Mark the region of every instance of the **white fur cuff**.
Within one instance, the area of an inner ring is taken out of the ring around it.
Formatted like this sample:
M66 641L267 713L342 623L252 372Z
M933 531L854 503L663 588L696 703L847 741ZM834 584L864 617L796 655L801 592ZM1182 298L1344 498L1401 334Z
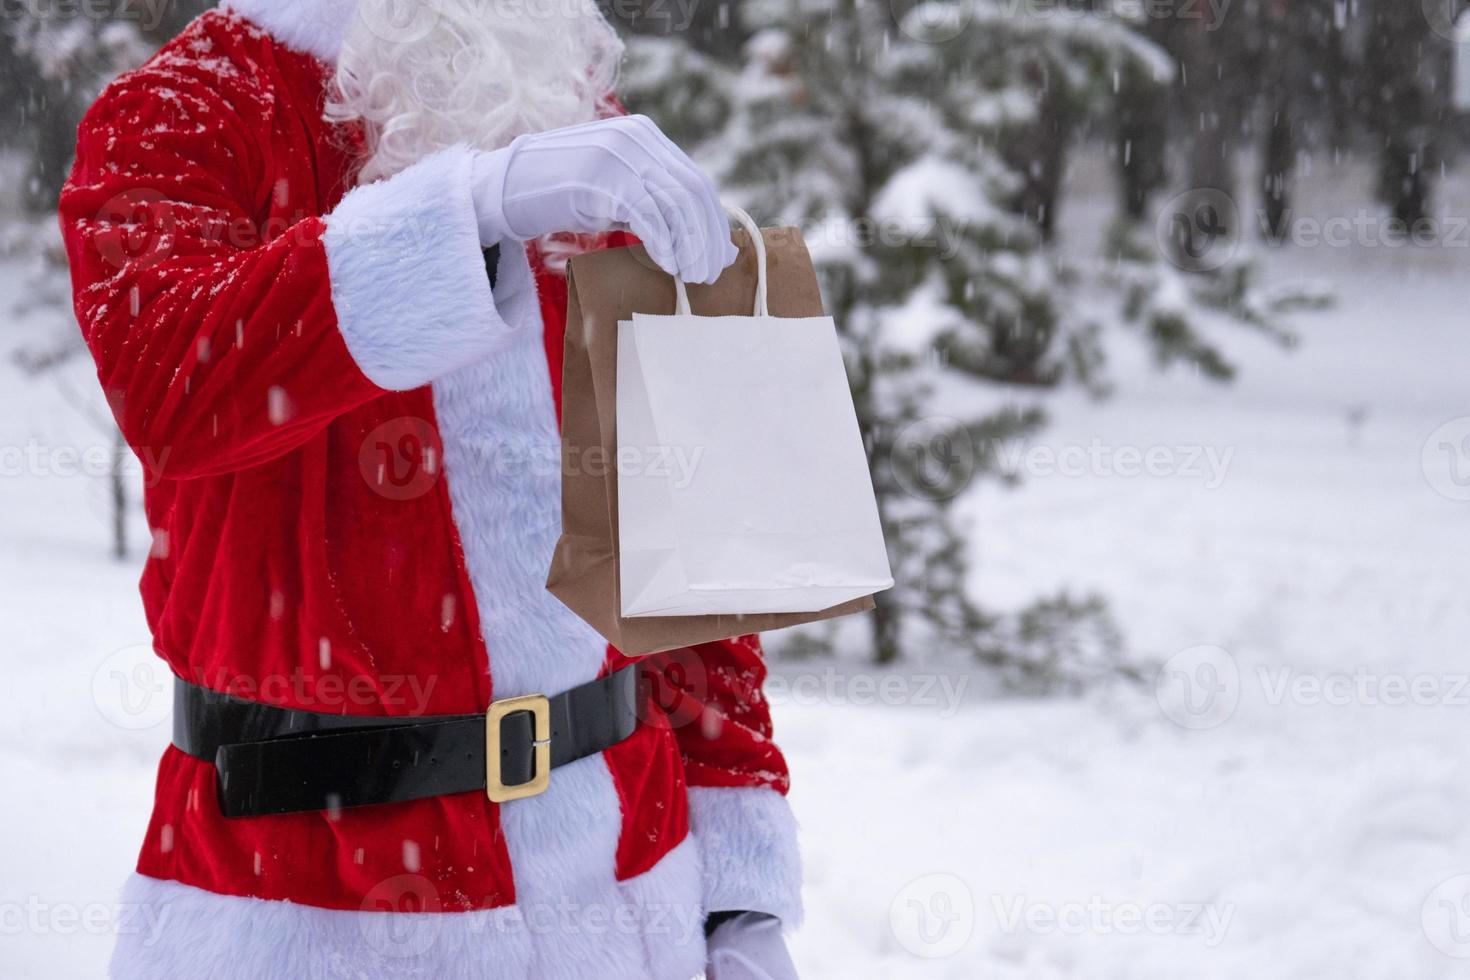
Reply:
M702 854L705 908L709 911L744 910L776 915L786 927L796 927L802 918L800 861L795 820L786 798L776 791L764 787L740 788L689 787L691 832Z
M521 318L504 316L489 285L470 188L471 150L455 147L430 156L396 176L352 190L326 219L325 243L334 304L345 343L364 374L383 389L414 389L495 353L509 343ZM496 292L526 287L518 275ZM502 255L502 281L505 268L524 255Z

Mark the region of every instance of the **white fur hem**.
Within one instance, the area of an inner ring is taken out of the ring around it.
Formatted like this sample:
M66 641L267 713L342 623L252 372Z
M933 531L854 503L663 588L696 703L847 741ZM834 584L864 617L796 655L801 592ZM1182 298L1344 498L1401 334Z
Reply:
M787 927L796 927L802 918L800 861L795 819L786 798L775 790L760 787L744 788L689 787L691 831L700 849L705 876L704 893L705 907L711 911L739 910L761 912L779 917Z
M221 9L235 13L262 28L282 43L296 50L310 54L326 62L334 62L339 55L347 29L358 8L359 0L223 0Z
M113 980L153 980L208 977L212 980L690 980L704 969L703 914L689 888L698 876L698 854L687 840L646 874L622 883L592 902L575 895L552 903L455 913L329 910L283 902L221 895L173 882L134 874L124 889L123 908L130 911L121 924L110 971ZM384 882L365 905L390 907L437 893L427 879L406 875ZM600 953L593 961L577 952L591 949Z
M411 390L490 356L507 345L516 334L510 324L529 319L498 308L488 280L470 188L471 151L461 145L434 154L393 177L353 189L326 219L325 243L334 304L343 338L363 373L377 385L390 390ZM513 267L525 254L503 244L502 269L511 273L496 291L507 302L523 302L529 286Z

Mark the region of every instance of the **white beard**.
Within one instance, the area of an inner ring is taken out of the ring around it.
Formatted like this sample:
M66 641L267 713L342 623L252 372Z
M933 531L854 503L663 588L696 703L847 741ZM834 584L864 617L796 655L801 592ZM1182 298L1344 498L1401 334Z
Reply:
M357 179L365 182L392 175L436 151L458 143L489 151L503 147L518 135L580 123L605 115L624 47L592 0L362 0L345 38L325 107L329 120L363 123L368 151Z

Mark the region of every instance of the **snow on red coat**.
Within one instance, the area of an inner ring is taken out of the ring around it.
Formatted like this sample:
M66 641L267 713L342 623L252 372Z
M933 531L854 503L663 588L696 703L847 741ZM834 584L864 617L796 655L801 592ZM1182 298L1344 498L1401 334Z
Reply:
M140 585L157 652L180 677L240 696L315 711L394 715L481 712L493 698L561 692L626 662L543 589L559 518L559 461L554 402L566 281L519 247L504 248L494 291L487 281L468 190L469 151L449 149L390 179L348 191L361 134L322 121L325 88L351 0L235 0L230 10L205 13L145 66L108 87L80 126L77 162L60 207L79 320L116 419L150 475L146 506L155 541ZM741 907L797 919L799 875L784 761L772 741L759 640L749 637L656 657L672 693L627 742L554 772L547 794L498 806L477 792L347 811L226 820L217 809L214 768L171 748L160 764L154 814L126 898L161 934L123 928L113 966L115 977L689 978L703 968L703 911Z

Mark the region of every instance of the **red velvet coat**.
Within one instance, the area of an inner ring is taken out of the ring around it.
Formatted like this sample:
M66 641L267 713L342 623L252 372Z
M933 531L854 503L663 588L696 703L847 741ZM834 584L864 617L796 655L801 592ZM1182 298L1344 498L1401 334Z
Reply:
M110 86L80 126L77 161L60 207L79 320L119 426L147 468L146 510L154 538L141 589L157 652L180 677L249 698L317 711L394 715L481 712L492 698L565 689L624 662L541 588L557 525L554 401L566 300L564 277L508 242L494 293L486 283L466 183L468 151L448 151L396 177L347 194L359 135L322 121L331 52L292 20L293 3L239 0L236 12L204 15L143 68ZM376 944L342 940L319 910L440 912L501 924L557 902L682 910L743 906L796 916L796 870L783 759L771 740L759 642L751 637L663 656L674 722L656 705L633 737L601 756L557 770L546 796L495 806L481 792L337 812L226 820L217 809L214 768L171 748L164 757L133 896L172 909L171 930L225 930L207 954L195 938L118 952L117 975L236 976L338 976L318 963L334 956L346 975L394 976ZM436 949L488 960L490 976L688 976L703 938L660 939L643 919L631 938L570 934L564 925Z

